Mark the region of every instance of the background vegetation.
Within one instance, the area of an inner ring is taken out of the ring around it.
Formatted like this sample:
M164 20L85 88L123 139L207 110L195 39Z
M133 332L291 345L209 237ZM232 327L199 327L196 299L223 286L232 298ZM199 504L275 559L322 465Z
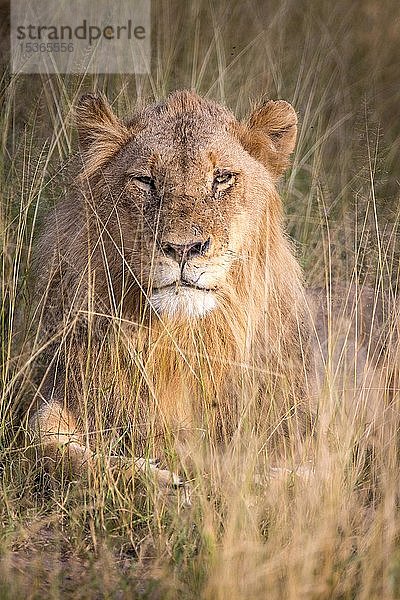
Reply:
M8 6L0 5L0 46L2 69L0 83L0 233L2 241L0 451L0 598L205 598L209 599L262 598L400 598L400 535L398 442L395 429L392 436L378 436L372 466L357 459L355 447L367 448L368 441L358 427L356 403L350 412L333 384L321 401L320 414L332 433L320 443L315 477L306 482L296 477L254 485L252 444L195 484L191 509L181 509L178 497L166 504L139 487L123 487L99 477L86 485L62 483L56 489L36 476L21 449L15 422L19 408L32 391L33 360L38 343L29 327L32 316L30 270L33 244L43 216L63 191L62 164L77 145L69 116L76 98L86 90L104 89L120 115L129 114L138 100L162 97L173 89L189 87L226 104L239 116L245 116L259 96L289 99L300 114L300 132L292 169L281 186L289 232L295 241L308 284L330 288L336 283L368 285L377 297L399 298L400 64L399 60L400 8L396 1L357 0L209 1L152 0L153 71L147 76L12 76L8 66ZM375 390L375 410L382 410L388 389ZM400 398L398 389L392 390L394 410Z

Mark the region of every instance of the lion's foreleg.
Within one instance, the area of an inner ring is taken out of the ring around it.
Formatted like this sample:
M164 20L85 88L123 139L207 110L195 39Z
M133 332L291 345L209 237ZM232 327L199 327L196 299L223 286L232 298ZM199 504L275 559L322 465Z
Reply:
M71 411L64 407L59 403L54 401L42 406L29 421L29 432L33 447L39 454L43 460L47 470L54 473L59 466L67 467L71 474L75 476L82 476L96 465L98 457L84 442L83 436ZM161 486L181 487L183 483L180 477L171 471L159 468L156 459L135 458L131 461L125 457L115 456L106 457L109 463L110 468L128 478L133 476L136 471L154 479Z
M62 461L64 465L66 460L72 473L76 475L83 475L93 457L92 451L85 445L73 414L66 408L56 401L53 401L42 405L30 420L28 430L31 441L32 447L44 462L46 469L53 473Z

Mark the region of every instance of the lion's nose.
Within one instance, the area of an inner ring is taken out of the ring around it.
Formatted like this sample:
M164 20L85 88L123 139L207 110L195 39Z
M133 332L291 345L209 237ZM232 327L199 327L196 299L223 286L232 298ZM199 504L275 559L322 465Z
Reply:
M185 263L188 260L193 257L203 255L209 250L211 242L210 237L206 240L200 240L194 241L184 244L177 244L166 242L163 244L162 249L165 255L171 257L176 261L181 264Z

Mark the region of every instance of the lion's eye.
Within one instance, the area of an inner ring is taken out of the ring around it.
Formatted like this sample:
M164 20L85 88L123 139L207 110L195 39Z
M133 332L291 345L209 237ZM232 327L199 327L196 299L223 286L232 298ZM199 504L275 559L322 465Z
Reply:
M145 191L151 191L155 189L155 184L154 179L153 179L149 176L145 176L133 174L128 174L128 180L133 183L139 188Z
M213 190L216 192L221 192L227 189L232 186L235 181L235 174L229 171L222 170L224 171L219 171L215 173L213 183Z

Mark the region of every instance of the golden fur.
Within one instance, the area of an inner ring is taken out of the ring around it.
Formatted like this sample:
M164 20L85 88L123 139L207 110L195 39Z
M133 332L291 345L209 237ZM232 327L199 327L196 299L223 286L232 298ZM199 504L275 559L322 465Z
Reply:
M243 124L226 109L191 92L176 92L163 102L146 107L125 124L116 117L104 97L87 95L78 103L76 118L80 142L81 169L67 196L49 216L39 243L38 294L43 304L43 330L47 345L47 371L39 390L40 406L30 422L35 436L39 436L45 455L51 451L45 439L51 434L52 444L62 426L54 425L54 405L61 421L78 423L83 458L100 446L97 434L106 432L111 450L121 431L132 430L136 455L149 445L161 453L166 434L180 441L198 430L208 439L228 440L247 423L253 423L270 443L271 451L282 447L288 435L300 439L310 423L311 414L307 389L310 366L307 315L300 269L282 225L282 203L274 184L286 167L296 139L297 119L294 109L285 101L269 102L257 108ZM64 430L58 442L65 446Z

